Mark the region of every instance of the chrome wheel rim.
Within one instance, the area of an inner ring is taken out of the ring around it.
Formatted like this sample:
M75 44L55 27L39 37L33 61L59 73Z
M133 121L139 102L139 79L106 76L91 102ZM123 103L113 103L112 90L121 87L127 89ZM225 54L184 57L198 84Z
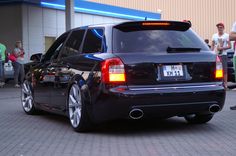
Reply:
M79 123L80 123L81 115L82 102L81 99L81 93L79 88L78 85L74 84L71 88L69 94L69 98L68 102L69 106L69 115L70 121L72 125L74 128L78 127Z
M22 99L22 103L23 109L27 112L31 111L31 110L33 106L33 98L31 88L29 84L30 83L24 82L22 86L22 97L21 95Z

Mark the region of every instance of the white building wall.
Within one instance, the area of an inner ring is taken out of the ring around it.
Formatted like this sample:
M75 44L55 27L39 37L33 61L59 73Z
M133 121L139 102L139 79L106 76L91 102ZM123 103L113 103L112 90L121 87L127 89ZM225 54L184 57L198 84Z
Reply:
M45 52L45 36L52 37L58 37L63 33L65 32L65 12L61 10L59 10L44 8L39 7L30 5L22 5L22 14L23 40L23 45L26 52L25 56L27 61L28 61L31 55L36 53ZM126 21L125 19L121 19L109 17L100 16L96 15L79 13L75 13L75 27L84 26L93 24L110 23L114 23L119 22Z
M26 52L25 59L26 57L26 61L28 60L31 55L35 53L42 52L44 48L43 43L43 34L44 36L43 27L43 9L39 7L23 5L22 7L24 8L22 9L23 15L23 24L22 22L23 28L23 45Z

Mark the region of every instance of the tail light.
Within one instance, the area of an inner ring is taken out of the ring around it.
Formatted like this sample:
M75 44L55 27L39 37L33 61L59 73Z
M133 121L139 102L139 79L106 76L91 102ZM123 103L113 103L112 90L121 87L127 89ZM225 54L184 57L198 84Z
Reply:
M102 81L105 83L122 83L126 81L126 78L124 66L123 62L118 58L110 58L112 59L108 59L103 62L102 63L101 72L102 70Z
M222 79L223 77L223 66L221 61L219 57L217 56L216 60L216 64L215 77L217 79Z

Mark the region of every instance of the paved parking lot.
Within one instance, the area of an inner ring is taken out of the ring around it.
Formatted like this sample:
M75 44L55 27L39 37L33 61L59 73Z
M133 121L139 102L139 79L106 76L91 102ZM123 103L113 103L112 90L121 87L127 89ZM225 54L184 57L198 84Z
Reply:
M163 121L139 122L123 121L119 121L105 124L98 127L92 132L82 134L74 132L70 126L67 118L55 115L45 113L40 115L30 116L25 114L22 109L20 103L20 90L10 87L0 88L0 156L14 155L15 156L27 156L40 155L45 156L50 155L61 156L59 155L102 156L157 156L161 155L172 156L192 156L190 155L213 156L236 155L236 111L229 110L229 106L236 104L234 99L236 98L236 91L227 91L227 98L224 110L216 115L210 123L203 125L188 125L183 118L173 118Z

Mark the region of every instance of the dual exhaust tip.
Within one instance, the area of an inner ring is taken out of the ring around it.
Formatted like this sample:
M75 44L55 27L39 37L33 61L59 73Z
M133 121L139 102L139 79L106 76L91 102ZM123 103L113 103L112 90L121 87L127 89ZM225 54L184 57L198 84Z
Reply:
M132 109L129 114L129 117L132 119L137 120L142 118L144 114L142 110L137 108L133 109ZM220 106L216 104L214 104L210 106L208 111L213 114L220 111Z
M137 120L142 118L144 114L142 110L140 109L134 108L136 109L132 109L129 114L129 117L132 119Z
M210 106L209 109L210 114L211 113L215 113L220 111L220 106L216 104L214 104Z

